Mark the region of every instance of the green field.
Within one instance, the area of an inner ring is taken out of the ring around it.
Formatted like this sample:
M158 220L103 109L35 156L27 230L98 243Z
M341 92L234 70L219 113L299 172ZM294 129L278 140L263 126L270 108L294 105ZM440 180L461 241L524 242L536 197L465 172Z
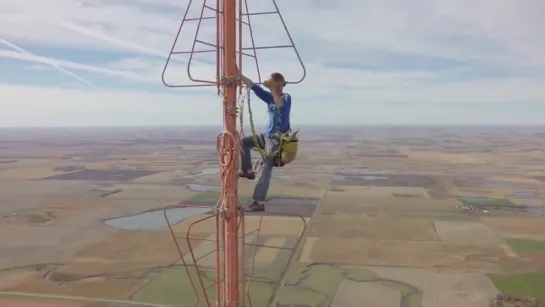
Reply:
M458 200L464 205L468 206L487 207L493 208L510 207L516 207L516 205L510 201L506 199L498 198L493 198L487 199L489 198L475 197L459 197Z
M172 306L197 306L197 296L184 268L173 268L166 270L160 274L150 283L132 297L132 300L140 302L154 303ZM262 282L252 282L250 292L253 306L265 306L272 294L274 285ZM202 274L204 286L206 288L210 287L206 292L209 302L215 305L215 273L209 271ZM205 298L196 271L191 269L191 277L198 290L200 300L198 306L207 306Z
M540 272L524 274L505 275L499 274L489 274L489 276L492 281L501 292L505 294L515 295L532 296L538 298L540 301L545 302L545 271Z
M280 305L295 306L309 306L313 307L330 306L341 283L345 279L361 282L378 282L399 290L404 298L408 303L407 307L421 307L421 292L403 284L392 281L379 281L374 273L361 269L322 264L316 265L308 265L298 264L293 268L280 297ZM173 306L193 306L197 305L197 299L186 272L184 268L172 268L164 271L155 277L154 280L133 296L132 300L140 302L155 303ZM266 306L270 299L276 285L273 280L279 278L277 270L265 270L254 273L255 281L251 282L250 295L252 306ZM211 286L207 292L209 301L215 304L214 272L205 272L202 277L206 288ZM191 275L195 283L199 284L199 280L194 270ZM199 291L201 299L199 306L206 306L203 294Z
M539 241L528 240L520 239L507 239L506 241L508 244L517 254L522 255L533 254L531 253L541 252L545 251L545 242Z

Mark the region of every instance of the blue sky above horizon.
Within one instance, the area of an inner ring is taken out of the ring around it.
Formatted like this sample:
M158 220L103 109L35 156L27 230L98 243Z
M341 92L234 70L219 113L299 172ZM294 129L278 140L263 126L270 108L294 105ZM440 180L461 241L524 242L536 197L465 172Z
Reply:
M278 5L307 68L307 77L301 84L287 86L294 99L292 124L449 125L528 125L545 124L545 31L545 3L538 0L517 1L513 0L414 0L409 3L404 0L277 0ZM165 87L160 79L163 67L189 0L72 0L18 1L0 0L0 101L3 110L0 114L0 126L126 126L159 125L215 125L221 122L221 101L213 88L175 89ZM290 81L299 79L303 72L292 50L271 50L258 53L262 75L281 70ZM277 16L255 17L251 19L257 46L289 43ZM191 71L197 78L211 80L215 77L214 56L197 55ZM186 68L187 56L176 56L167 69L167 80L171 83L187 83ZM183 29L175 50L186 50L192 41L195 27L187 24ZM199 39L214 42L215 21L204 22ZM273 0L248 1L250 11L270 11ZM265 107L254 99L256 121L261 124L266 120ZM243 64L246 75L256 78L255 66L248 57ZM196 16L204 0L194 0L189 14Z

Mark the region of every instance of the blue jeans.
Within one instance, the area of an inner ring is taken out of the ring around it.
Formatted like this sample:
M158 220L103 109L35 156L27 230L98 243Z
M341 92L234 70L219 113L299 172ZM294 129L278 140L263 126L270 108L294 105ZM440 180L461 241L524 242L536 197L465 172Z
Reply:
M254 201L262 202L265 201L269 188L276 157L268 157L263 160L264 164L261 170L258 180L254 189L253 198ZM241 165L242 171L247 172L252 171L251 151L256 145L251 135L241 139L242 146L241 151ZM267 156L278 149L279 143L278 139L267 136L263 134L257 136L260 147L263 147Z

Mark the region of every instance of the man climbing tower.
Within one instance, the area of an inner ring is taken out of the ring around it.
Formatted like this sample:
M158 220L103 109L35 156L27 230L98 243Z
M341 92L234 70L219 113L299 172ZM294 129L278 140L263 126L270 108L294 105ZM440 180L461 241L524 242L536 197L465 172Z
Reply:
M240 78L247 88L251 88L258 98L267 103L269 118L266 132L259 135L257 140L262 144L255 144L253 136L244 137L241 141L242 145L241 154L241 170L238 176L253 180L256 176L252 167L251 154L251 149L258 146L262 146L265 150L264 163L261 174L254 189L253 197L253 201L245 210L249 212L254 212L265 211L265 201L269 187L276 157L271 154L279 148L281 134L288 132L290 128L291 96L283 91L286 84L285 78L279 73L273 73L264 84L270 91L266 90L239 72Z

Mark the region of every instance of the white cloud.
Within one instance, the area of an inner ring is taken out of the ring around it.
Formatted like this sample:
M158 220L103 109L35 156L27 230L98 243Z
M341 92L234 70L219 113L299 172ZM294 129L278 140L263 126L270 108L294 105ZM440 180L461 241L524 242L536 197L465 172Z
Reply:
M544 3L537 0L482 0L477 2L445 0L384 1L376 0L279 0L278 4L307 67L308 75L303 84L288 86L298 105L294 119L300 122L331 122L330 113L334 110L336 120L349 123L367 122L380 123L429 123L440 122L479 123L487 120L492 123L545 123L545 113L537 114L545 103L545 35ZM0 58L38 64L44 64L71 75L74 79L104 88L111 88L118 82L124 84L123 90L98 91L32 87L28 85L1 86L2 101L16 101L22 106L35 106L37 96L48 105L40 107L40 122L47 124L45 113L54 100L54 120L69 122L55 113L70 112L77 118L91 112L105 116L104 122L112 122L126 107L134 114L133 119L147 124L164 119L186 123L204 123L196 117L221 112L219 99L211 89L208 96L200 96L188 89L159 93L148 86L159 86L165 59L171 47L187 2L172 0L78 0L18 1L0 0L0 37L26 50L0 49ZM300 78L302 72L293 53L288 50L258 51L262 76L274 71L281 71L291 80ZM252 16L256 45L288 43L277 17ZM197 55L191 71L194 78L213 80L215 75L214 57ZM186 57L176 56L164 77L171 84L187 84ZM185 26L175 50L191 48L193 28ZM248 0L250 11L271 11L273 2ZM214 43L214 21L206 22L199 38ZM526 107L508 111L493 104L518 103ZM244 64L249 75L256 77L252 59L246 58ZM116 56L91 59L92 52L114 52ZM493 118L486 119L467 115L478 112L489 112ZM201 1L195 0L191 15L198 16ZM9 108L9 112L25 119L23 109ZM248 34L245 30L245 45L249 43ZM140 107L129 107L133 101ZM72 56L81 51L79 59ZM391 103L406 103L401 107ZM453 104L460 104L455 112Z

